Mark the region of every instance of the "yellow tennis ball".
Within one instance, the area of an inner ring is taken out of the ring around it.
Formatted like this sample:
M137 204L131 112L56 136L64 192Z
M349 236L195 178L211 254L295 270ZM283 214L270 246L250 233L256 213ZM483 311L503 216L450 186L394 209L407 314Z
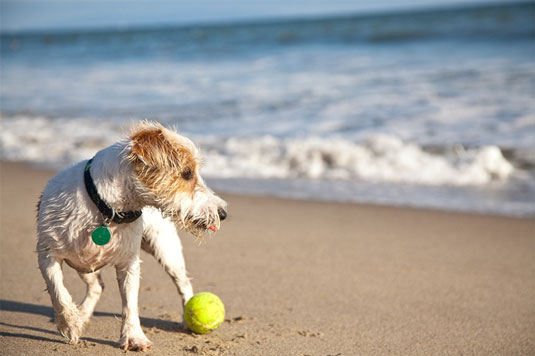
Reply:
M224 320L225 312L224 306L220 298L214 294L207 292L202 292L193 296L186 304L184 312L184 318L190 330L198 334L205 334L218 328Z

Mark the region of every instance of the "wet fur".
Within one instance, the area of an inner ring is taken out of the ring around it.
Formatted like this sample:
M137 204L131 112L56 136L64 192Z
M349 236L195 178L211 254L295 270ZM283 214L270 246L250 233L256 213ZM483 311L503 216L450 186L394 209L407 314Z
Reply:
M116 211L142 210L142 217L130 224L110 224L111 241L102 247L94 244L91 239L91 232L103 223L103 217L86 192L83 180L83 171L87 161L81 162L60 172L49 181L37 205L38 240L37 244L38 262L53 304L58 330L71 343L77 343L84 327L87 323L102 292L103 286L98 269L110 264L116 268L123 304L123 319L120 342L122 349L141 350L149 348L152 344L146 337L140 327L137 307L140 267L139 253L141 247L157 259L174 281L184 304L194 294L186 272L180 240L177 233L176 223L201 238L208 227L219 230L221 209L225 209L226 203L208 188L199 174L199 151L189 139L156 123L143 122L133 128L128 138L98 152L93 159L91 174L100 196ZM87 285L87 295L80 306L76 306L63 284L62 265L63 261L76 270Z

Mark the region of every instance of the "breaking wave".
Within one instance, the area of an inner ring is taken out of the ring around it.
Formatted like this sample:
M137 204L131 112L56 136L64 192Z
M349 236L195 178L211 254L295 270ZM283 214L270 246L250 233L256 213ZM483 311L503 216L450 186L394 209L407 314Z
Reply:
M465 185L484 184L497 180L505 180L514 172L513 165L504 158L500 149L495 146L486 146L474 149L465 149L461 147L446 151L441 155L428 152L416 144L403 141L392 135L375 135L362 142L357 143L339 138L324 139L316 137L300 139L278 139L270 136L244 139L228 139L220 143L204 142L204 152L206 159L204 170L207 175L228 178L244 177L249 178L299 178L333 180L361 180L373 182L396 182L431 185Z
M428 149L412 142L406 142L392 135L377 134L357 142L339 137L328 137L280 138L272 136L231 138L204 136L191 137L201 148L204 158L202 171L205 176L216 178L265 178L288 179L332 180L419 184L426 185L482 185L496 181L506 181L516 170L511 162L504 157L500 148L493 145L470 148L459 146ZM127 123L117 124L87 119L69 120L40 117L34 118L4 118L0 122L0 146L2 159L31 162L59 168L90 157L97 151L118 140L127 130Z

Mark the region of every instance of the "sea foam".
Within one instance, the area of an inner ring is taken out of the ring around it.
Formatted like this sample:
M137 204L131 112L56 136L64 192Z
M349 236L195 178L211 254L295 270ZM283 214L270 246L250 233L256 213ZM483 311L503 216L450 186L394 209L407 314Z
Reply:
M270 136L241 139L231 138L218 143L200 139L206 158L205 172L208 176L231 178L241 177L254 178L300 178L330 180L360 180L372 182L396 182L431 185L478 185L506 179L515 171L512 164L503 157L500 148L491 145L472 149L458 148L456 152L440 155L427 152L415 143L405 142L392 135L375 135L362 142L353 142L340 138L323 139L318 137L279 139Z
M413 142L406 142L393 135L377 134L358 142L338 137L327 137L280 138L272 136L246 137L223 137L194 135L193 138L201 148L204 158L202 171L205 176L216 178L259 178L362 181L370 182L405 183L429 185L482 185L497 181L507 180L516 170L503 155L499 147L491 145L467 149L461 146L438 153L431 152ZM3 117L0 123L0 145L3 159L30 162L48 165L59 168L90 157L98 150L119 140L127 130L128 123L116 124L97 120L81 119L75 120L20 117L9 118Z

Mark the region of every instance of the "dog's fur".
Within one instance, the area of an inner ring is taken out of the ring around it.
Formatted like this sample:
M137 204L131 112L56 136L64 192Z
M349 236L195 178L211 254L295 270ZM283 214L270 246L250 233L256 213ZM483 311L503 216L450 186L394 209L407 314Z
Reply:
M60 172L47 183L38 206L38 262L52 301L58 330L71 343L77 343L82 332L93 312L104 286L99 274L102 267L109 265L115 266L123 304L123 320L119 344L123 349L142 350L149 348L152 344L141 330L138 312L138 295L140 272L140 247L154 256L170 276L176 285L184 306L193 294L192 286L187 276L182 250L175 223L201 238L207 229L214 231L219 229L220 222L226 215L226 203L212 192L205 184L199 173L200 158L196 147L189 139L156 123L142 122L133 128L130 137L98 152L93 159L90 172L100 197L116 211L142 210L142 216L133 222L121 224L110 223L111 241L103 246L96 245L91 238L92 231L103 223L103 216L89 196L84 185L84 167L88 161L83 161ZM87 285L87 295L78 308L63 283L62 265L63 261L76 270Z

